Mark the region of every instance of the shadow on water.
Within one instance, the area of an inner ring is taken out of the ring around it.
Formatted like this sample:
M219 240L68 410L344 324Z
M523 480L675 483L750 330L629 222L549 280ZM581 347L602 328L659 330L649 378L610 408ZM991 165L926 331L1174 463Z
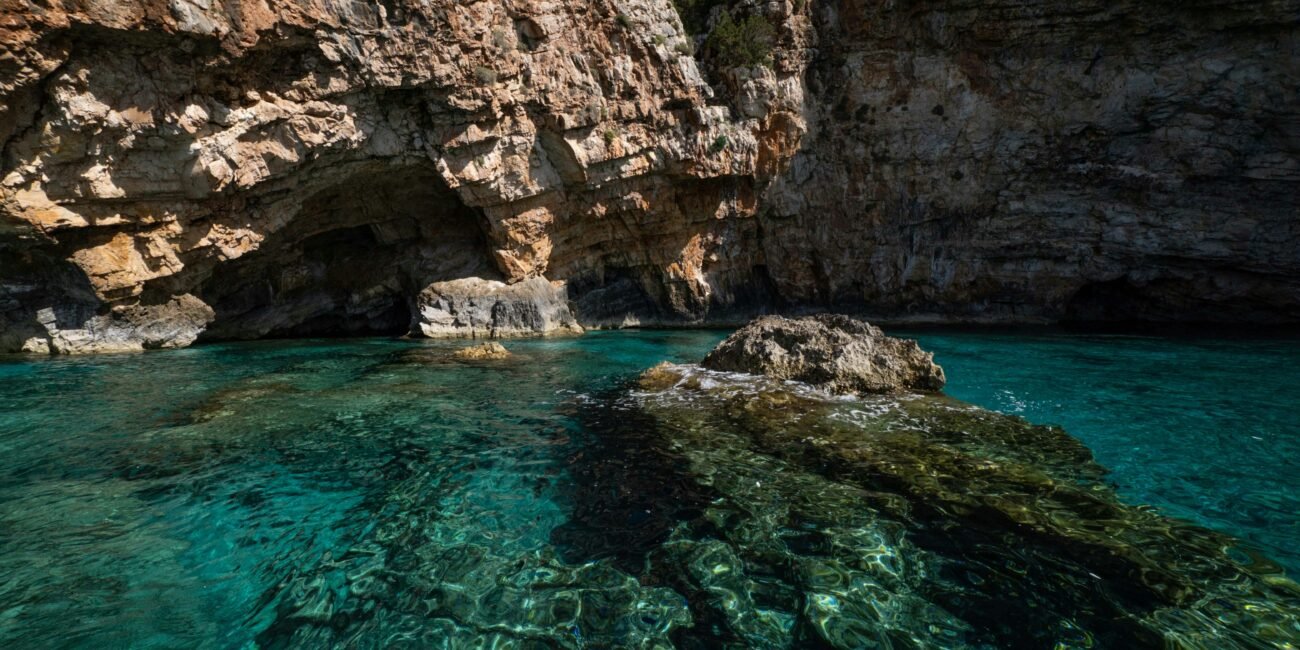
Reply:
M576 419L591 442L573 452L565 461L571 479L561 499L568 505L568 520L550 533L566 562L578 563L607 558L628 574L638 575L645 569L649 553L665 542L678 523L699 518L703 508L719 496L709 487L699 484L688 471L684 457L669 448L667 440L658 434L656 421L632 404L616 398L628 389L625 385L574 406Z
M664 546L677 531L688 530L697 536L715 532L716 525L703 517L704 509L722 496L690 473L688 460L672 448L669 439L661 434L658 421L631 401L624 399L633 382L627 382L571 406L573 417L588 440L564 460L569 479L559 500L567 507L566 521L552 530L549 538L565 562L576 565L605 559L646 586L664 586L684 596L693 618L693 626L675 631L673 638L679 647L710 647L698 643L739 640L726 632L725 618L695 584L685 579L674 558L665 556Z

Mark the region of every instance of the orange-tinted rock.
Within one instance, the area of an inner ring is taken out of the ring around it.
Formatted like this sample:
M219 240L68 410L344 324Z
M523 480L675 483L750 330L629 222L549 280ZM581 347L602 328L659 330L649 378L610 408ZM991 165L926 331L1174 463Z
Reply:
M39 312L56 312L59 332L115 347L94 323L119 309L170 310L181 295L206 304L212 316L195 327L206 338L411 330L419 292L432 283L475 277L563 282L575 318L584 325L732 322L771 308L831 306L895 319L984 321L1125 320L1300 321L1300 192L1293 108L1300 72L1284 54L1296 48L1300 0L1222 1L1167 6L1135 1L982 5L950 0L883 6L854 0L733 5L736 12L761 12L776 30L771 65L719 69L701 40L686 34L670 0L479 2L203 2L0 2L0 350L28 349L53 336Z

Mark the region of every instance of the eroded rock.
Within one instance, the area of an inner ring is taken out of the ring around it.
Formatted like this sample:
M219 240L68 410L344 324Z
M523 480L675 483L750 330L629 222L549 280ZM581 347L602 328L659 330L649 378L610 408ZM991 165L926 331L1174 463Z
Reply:
M420 333L430 338L491 338L581 333L582 329L577 323L569 308L563 284L550 282L540 277L513 284L478 278L465 278L456 280L434 283L422 291L418 299L417 327Z
M801 62L761 71L761 88L747 93L763 110L737 112L718 98L699 59L682 52L691 39L667 0L625 2L465 3L451 1L334 4L293 0L255 8L191 2L181 10L123 3L94 6L0 4L0 286L0 350L20 349L45 307L85 316L61 329L91 329L90 320L116 308L160 304L186 293L207 304L216 315L205 336L215 339L355 333L402 333L420 291L434 282L492 276L509 285L535 278L578 279L588 292L625 279L636 284L634 309L665 319L691 319L736 298L727 286L747 284L759 262L724 250L755 236L756 193L793 151L801 135ZM546 314L499 314L496 335L550 328ZM810 27L800 21L781 36L790 47L805 47ZM72 297L48 269L67 263L79 292ZM765 8L779 24L793 16L791 6Z
M194 343L214 317L213 309L187 293L157 305L124 305L107 314L87 315L60 308L45 308L36 313L39 327L28 332L21 349L26 352L64 354L108 353L184 347Z
M760 374L775 378L800 381L838 393L878 393L906 390L940 391L946 380L942 368L933 362L933 354L923 351L915 341L886 336L880 329L865 322L845 315L822 314L797 318L774 316L760 317L732 334L715 348L703 361L704 367L716 370Z
M59 329L83 332L113 310L155 306L189 294L215 314L203 336L219 339L340 333L401 333L419 291L433 282L484 276L515 283L539 276L566 282L578 322L593 325L730 322L772 307L861 309L893 319L998 322L1154 320L1300 323L1298 121L1291 119L1300 67L1286 64L1300 34L1300 0L1241 3L1048 2L977 11L957 0L874 6L854 0L717 4L710 13L760 14L776 32L769 65L718 69L668 1L325 3L288 0L275 3L3 3L0 15L0 350L34 349L43 309L79 316Z

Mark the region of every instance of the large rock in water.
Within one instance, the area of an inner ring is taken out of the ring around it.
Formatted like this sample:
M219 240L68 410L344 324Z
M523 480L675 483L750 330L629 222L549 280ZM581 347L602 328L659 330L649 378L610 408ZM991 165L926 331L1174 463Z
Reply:
M430 338L495 338L579 333L583 331L570 312L564 287L539 277L512 284L478 278L468 278L434 283L424 289L417 299L418 312L415 330Z
M704 367L715 370L743 372L799 381L825 388L836 393L877 393L908 389L931 391L942 390L946 378L941 367L934 363L932 353L923 351L915 341L886 336L879 328L849 316L828 314L797 318L770 316L760 317L731 335L715 348L703 361Z

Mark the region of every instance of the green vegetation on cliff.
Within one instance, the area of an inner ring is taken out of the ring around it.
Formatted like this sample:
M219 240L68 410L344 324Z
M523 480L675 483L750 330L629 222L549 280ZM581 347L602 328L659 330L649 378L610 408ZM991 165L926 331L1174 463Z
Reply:
M765 17L757 15L750 15L738 21L731 18L730 14L723 13L706 40L707 50L719 66L725 68L760 65L771 66L773 45L775 40L775 30Z
M709 22L710 15L715 7L727 5L723 0L674 0L674 5L689 35L707 35L705 39L705 52L719 68L761 65L768 66L772 65L772 53L776 38L776 30L765 16L753 14L737 19L727 10L722 11L710 29Z

